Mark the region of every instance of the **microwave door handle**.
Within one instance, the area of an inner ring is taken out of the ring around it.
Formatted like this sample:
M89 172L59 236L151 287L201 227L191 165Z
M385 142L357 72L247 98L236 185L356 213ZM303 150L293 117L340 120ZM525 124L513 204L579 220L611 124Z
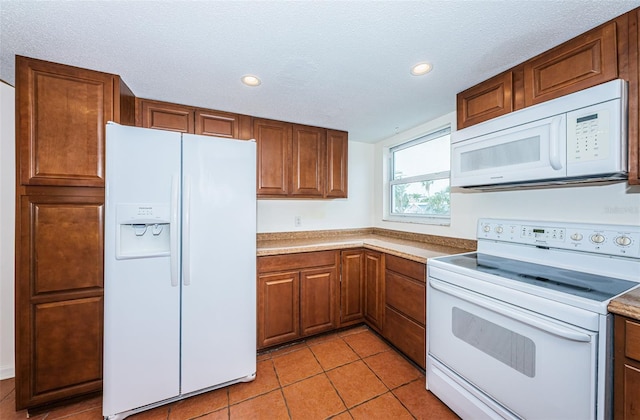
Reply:
M562 169L562 163L560 157L560 135L561 135L560 131L562 127L563 116L557 116L552 119L550 126L550 130L549 153L549 161L551 166L554 170L558 170Z

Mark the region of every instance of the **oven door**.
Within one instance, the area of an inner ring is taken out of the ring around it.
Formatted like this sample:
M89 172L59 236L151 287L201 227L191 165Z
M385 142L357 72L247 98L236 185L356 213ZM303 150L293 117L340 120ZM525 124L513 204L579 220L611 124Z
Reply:
M433 278L429 278L428 291L428 356L448 368L450 377L461 386L468 389L484 403L484 408L499 405L518 417L530 419L586 419L595 417L596 395L597 333L581 329ZM431 386L429 369L426 374L430 389L438 396L438 389ZM445 401L453 400L450 395L441 397ZM463 393L456 398L463 398ZM447 389L457 388L453 385Z

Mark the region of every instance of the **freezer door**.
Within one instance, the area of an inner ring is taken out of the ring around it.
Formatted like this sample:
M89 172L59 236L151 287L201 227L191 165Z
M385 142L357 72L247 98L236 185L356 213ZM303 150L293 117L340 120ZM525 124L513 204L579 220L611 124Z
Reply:
M178 280L172 282L171 269L173 260L174 276L179 272L175 266L180 251L178 246L168 246L168 241L177 239L179 202L177 202L180 172L180 133L130 127L109 123L107 127L106 150L105 270L104 299L104 354L103 415L109 416L177 396L179 392L180 289Z
M184 394L252 375L256 369L256 142L191 135L183 135L183 233L182 376L181 393Z

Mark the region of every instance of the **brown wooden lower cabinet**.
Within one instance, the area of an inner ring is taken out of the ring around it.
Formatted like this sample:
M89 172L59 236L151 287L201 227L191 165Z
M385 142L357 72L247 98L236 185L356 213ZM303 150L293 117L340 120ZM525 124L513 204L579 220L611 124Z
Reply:
M383 335L422 368L425 368L426 318L426 265L387 254L385 260L385 309Z
M364 315L368 324L378 332L382 332L384 323L384 261L383 254L373 251L368 250L364 252L365 266L365 294Z
M342 327L364 322L388 340L418 365L425 369L426 305L426 264L363 248L341 251L326 251L262 257L258 257L258 348L262 349Z
M640 419L640 321L629 318L623 316L615 315L614 328L614 405L614 418L627 420L636 419Z
M53 187L38 187L27 190L34 194L18 196L19 210L16 222L17 233L20 239L16 252L16 346L22 350L16 353L16 398L17 408L33 407L59 400L101 390L102 384L103 264L103 217L104 199L102 189Z
M341 275L340 314L340 325L344 326L363 321L364 313L364 282L365 278L364 257L365 250L358 249L358 250L341 251Z
M339 278L338 272L340 251L321 251L306 253L258 257L258 301L257 340L259 349L265 348L338 328L339 312L338 282Z
M314 269L301 270L300 275L300 328L302 336L307 336L323 332L337 328L338 324L338 305L337 292L339 279L336 265Z
M385 327L383 336L393 344L412 360L424 369L425 367L425 335L426 331L424 325L418 323L390 306L386 306L385 315Z
M300 273L295 271L275 274L264 274L258 276L258 339L259 347L266 347L283 342L295 340L300 337L299 287Z

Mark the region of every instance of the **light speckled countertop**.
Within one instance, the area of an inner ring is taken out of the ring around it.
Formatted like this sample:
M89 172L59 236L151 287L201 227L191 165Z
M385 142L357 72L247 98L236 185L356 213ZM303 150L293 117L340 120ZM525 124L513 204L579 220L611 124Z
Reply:
M637 288L619 297L614 299L609 303L608 308L609 312L620 315L626 316L640 321L640 288Z
M372 228L373 229L365 229L334 231L302 232L263 234L258 234L257 255L263 256L289 254L293 253L356 248L365 248L382 252L409 259L417 262L426 263L429 258L466 252L477 249L475 241L437 236L398 232Z

